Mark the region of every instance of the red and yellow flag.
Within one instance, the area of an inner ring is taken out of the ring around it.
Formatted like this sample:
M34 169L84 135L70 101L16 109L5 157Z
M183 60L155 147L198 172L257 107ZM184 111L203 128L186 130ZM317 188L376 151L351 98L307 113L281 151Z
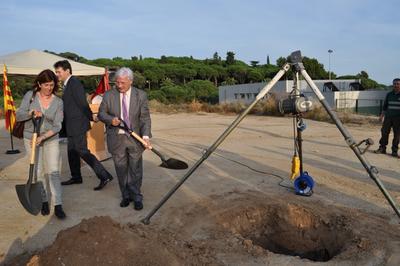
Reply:
M91 99L92 100L97 95L102 95L107 91L110 89L109 82L109 74L107 69L105 69L105 73L99 83L97 87L95 92L92 94Z
M13 99L11 90L8 84L7 74L7 70L6 65L4 65L3 74L3 86L4 104L5 124L6 127L11 133L13 129L16 121L16 110Z

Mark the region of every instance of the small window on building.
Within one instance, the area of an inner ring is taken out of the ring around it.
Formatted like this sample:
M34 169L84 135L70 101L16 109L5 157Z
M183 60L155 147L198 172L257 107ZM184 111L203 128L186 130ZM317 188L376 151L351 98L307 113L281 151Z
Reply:
M240 94L241 98L241 99L245 99L245 94L243 93Z
M238 93L235 93L234 95L235 99L238 99Z

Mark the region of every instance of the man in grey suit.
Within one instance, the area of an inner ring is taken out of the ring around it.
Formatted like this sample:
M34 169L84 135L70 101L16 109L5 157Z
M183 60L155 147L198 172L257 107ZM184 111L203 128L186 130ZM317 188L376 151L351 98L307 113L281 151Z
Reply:
M141 210L143 207L141 189L143 173L143 169L142 154L145 149L150 147L151 127L151 122L146 93L132 86L133 78L133 74L130 69L125 67L118 70L115 75L116 87L106 92L100 106L98 116L99 120L106 124L108 150L112 155L122 195L121 207L127 207L131 201L133 201L135 210ZM121 123L120 118L124 120L131 129L145 140L147 144L145 148L140 142L135 140L124 131L118 127Z

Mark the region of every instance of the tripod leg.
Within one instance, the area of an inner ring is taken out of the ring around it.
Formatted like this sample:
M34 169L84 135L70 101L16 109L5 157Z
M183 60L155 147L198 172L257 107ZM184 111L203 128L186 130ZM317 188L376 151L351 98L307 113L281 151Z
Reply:
M209 147L205 153L188 171L178 182L160 201L147 215L144 219L140 220L145 224L149 224L151 218L165 203L176 191L205 160L212 154L215 150L226 138L238 125L251 110L271 89L288 70L289 70L290 66L289 64L285 64L279 72L275 76L259 93L256 98L232 123L213 144Z
M400 218L400 211L396 205L395 201L390 195L380 180L378 176L378 171L376 167L371 165L363 155L357 145L351 134L347 130L337 116L332 110L326 100L308 74L301 64L299 67L302 75L328 113L332 120L333 120L337 127L344 137L347 144L353 151L371 178L376 184L383 194L399 218Z

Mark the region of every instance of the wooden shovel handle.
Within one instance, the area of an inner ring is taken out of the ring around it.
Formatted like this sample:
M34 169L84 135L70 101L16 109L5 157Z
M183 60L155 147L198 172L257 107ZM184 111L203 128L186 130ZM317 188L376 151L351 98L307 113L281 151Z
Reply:
M31 152L30 163L32 166L35 162L36 148L37 137L37 133L33 133L32 139Z
M146 148L147 144L143 138L142 138L137 134L133 131L131 131L130 134L140 142L141 142ZM152 148L150 145L149 149L151 150Z
M42 118L43 117L34 117L32 114L32 120L34 127L34 131L32 137L31 153L30 164L32 165L35 163L36 149L37 138L40 133L40 126Z

